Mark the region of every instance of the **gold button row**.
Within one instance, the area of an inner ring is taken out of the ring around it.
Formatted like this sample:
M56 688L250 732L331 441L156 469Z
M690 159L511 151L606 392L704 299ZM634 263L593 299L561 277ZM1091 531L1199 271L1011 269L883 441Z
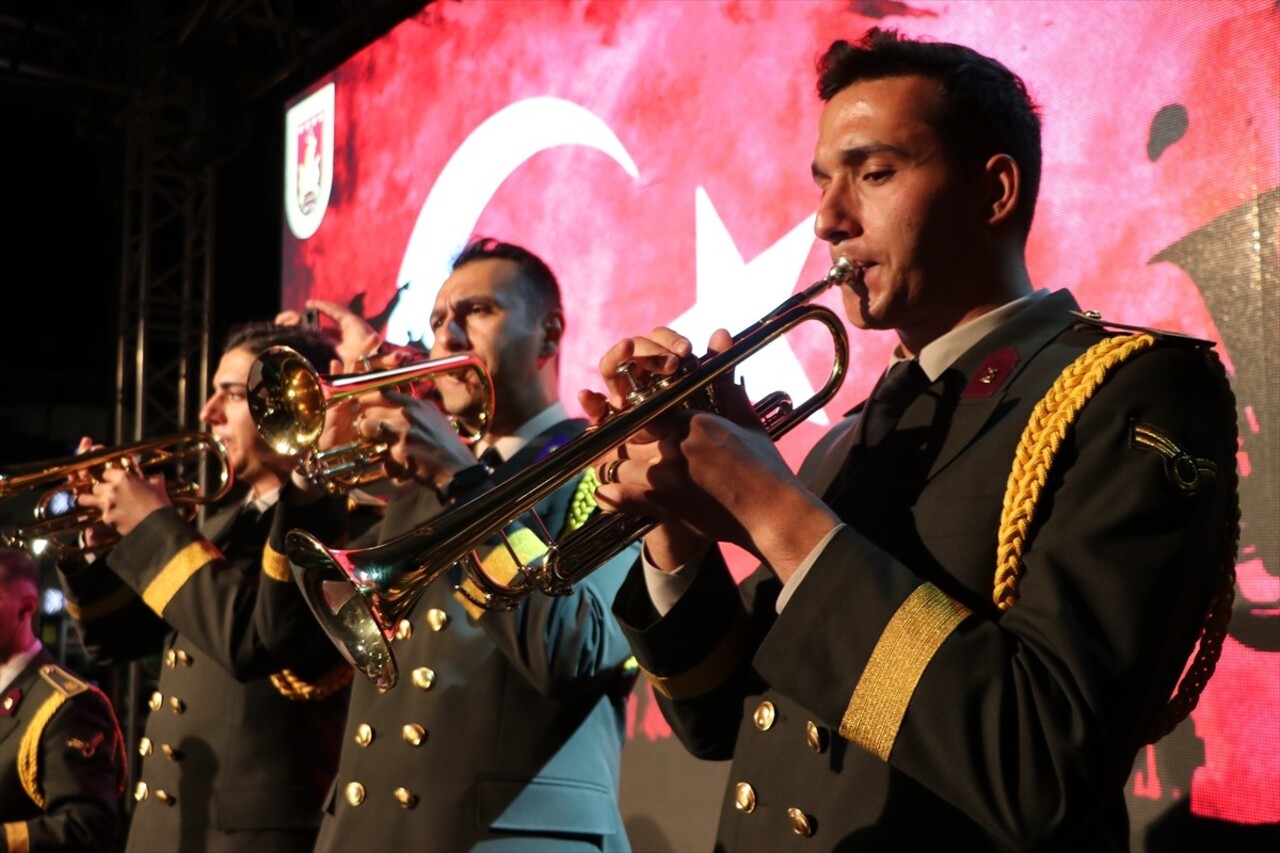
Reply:
M349 804L354 807L358 807L365 801L367 794L365 787L360 782L351 782L346 786L345 795ZM408 789L403 787L397 787L393 793L396 800L401 806L407 809L413 809L419 800L418 796Z
M402 739L411 746L418 747L427 739L427 730L419 724L411 723L403 726L401 732ZM356 744L362 747L370 746L375 737L374 730L370 725L363 723L358 725L353 739Z
M736 783L734 791L734 802L737 809L745 814L755 812L758 802L757 794L750 783L743 781ZM810 837L816 832L816 819L795 807L788 807L787 813L793 832L802 837ZM775 704L765 699L755 710L752 715L753 723L760 732L770 731L778 719L778 714ZM827 750L829 743L828 731L811 720L805 724L806 745L813 751L820 754Z
M165 664L171 668L175 668L179 666L186 667L191 667L193 660L187 651L170 649L165 656Z
M163 789L156 789L153 795L146 782L140 780L135 787L134 796L135 801L140 802L147 800L149 796L153 796L159 801L167 805L173 805L176 801L176 797Z

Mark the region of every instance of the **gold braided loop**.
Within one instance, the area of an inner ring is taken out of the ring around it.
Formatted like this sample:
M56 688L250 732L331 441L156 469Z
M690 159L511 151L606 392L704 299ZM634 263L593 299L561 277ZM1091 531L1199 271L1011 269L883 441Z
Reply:
M289 669L284 669L270 676L270 681L279 693L287 699L298 701L317 701L322 700L345 687L353 678L353 669L345 664L340 664L312 682L308 682Z
M1237 550L1239 541L1241 516L1238 488L1238 467L1232 463L1221 472L1228 486L1227 517L1224 522L1224 548L1214 596L1210 603L1194 659L1185 671L1173 696L1157 718L1147 736L1147 743L1153 743L1168 734L1186 718L1196 706L1204 688L1215 671L1231 616L1235 592ZM1219 377L1226 405L1231 415L1233 427L1229 452L1234 455L1238 441L1238 419L1236 402L1222 362L1215 351L1210 350L1209 355Z
M1041 493L1048 478L1055 455L1078 413L1114 367L1131 356L1152 346L1156 340L1152 335L1142 333L1105 339L1091 347L1066 368L1034 409L1017 447L1011 472L1007 482L998 534L997 557L993 601L1002 612L1010 609L1018 598L1018 586L1023 569L1021 558L1025 541Z
M589 467L584 472L578 483L571 501L564 527L564 533L572 532L582 526L597 507L595 496L595 491L599 484L598 476L594 467Z
M33 715L20 741L17 760L17 767L20 783L28 795L38 808L43 810L45 806L44 792L40 784L39 761L39 746L44 730L55 713L68 698L65 693L55 691L39 706Z
M998 534L997 561L993 601L1002 612L1016 604L1023 566L1020 558L1038 501L1063 438L1088 399L1118 364L1155 344L1153 335L1142 333L1105 339L1092 347L1066 368L1034 409L1018 445L1006 490ZM1194 657L1171 698L1148 731L1145 743L1153 743L1170 732L1195 708L1200 695L1216 668L1232 609L1240 517L1237 470L1233 464L1225 474L1229 488L1229 515L1225 522L1223 555L1214 595L1210 603ZM1205 350L1220 379L1226 404L1236 424L1235 400L1220 359L1213 350ZM1236 439L1233 430L1231 453Z

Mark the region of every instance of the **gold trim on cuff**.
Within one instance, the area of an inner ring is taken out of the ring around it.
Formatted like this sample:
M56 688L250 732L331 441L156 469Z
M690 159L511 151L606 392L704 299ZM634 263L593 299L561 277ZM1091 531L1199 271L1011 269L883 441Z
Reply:
M4 832L8 853L29 853L30 847L29 829L26 822L4 823Z
M200 539L186 546L171 559L143 591L142 597L147 606L159 615L163 616L163 610L186 582L200 569L213 560L223 558L221 552L208 540Z
M273 580L283 583L292 583L293 577L290 562L285 554L277 551L268 543L264 548L262 559L262 570L264 575Z
M698 698L710 692L724 682L742 661L748 647L748 622L744 611L740 610L721 641L703 660L684 672L670 676L660 676L641 668L642 672L657 692L675 701L684 701Z
M78 603L67 600L65 604L68 614L78 621L90 621L102 618L125 607L136 598L136 593L131 587L121 586L101 598L88 603Z
M915 589L893 615L877 643L850 699L839 728L841 736L859 745L884 761L888 760L913 693L925 669L944 641L971 612L968 608L946 595L930 583L925 583Z

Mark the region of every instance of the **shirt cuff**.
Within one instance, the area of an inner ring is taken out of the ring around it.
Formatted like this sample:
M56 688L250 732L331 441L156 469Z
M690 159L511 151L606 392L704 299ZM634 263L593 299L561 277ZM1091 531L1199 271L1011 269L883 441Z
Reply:
M846 525L842 523L835 526L809 553L784 585L776 601L776 612L781 614L783 609L802 581L809 570L823 551L838 532L843 529Z
M642 547L641 561L645 583L652 603L659 616L664 616L672 610L697 575L698 568L707 552L705 548L693 561L684 564L669 573L655 567L650 561L646 547Z

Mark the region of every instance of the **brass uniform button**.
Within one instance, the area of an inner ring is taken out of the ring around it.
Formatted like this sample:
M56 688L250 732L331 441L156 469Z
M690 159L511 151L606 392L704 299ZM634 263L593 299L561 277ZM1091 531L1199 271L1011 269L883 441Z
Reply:
M374 735L372 727L362 722L357 728L354 740L359 746L366 747L372 742Z
M403 787L399 787L394 790L394 795L398 803L406 809L411 809L416 805L418 798L416 794Z
M148 706L152 711L157 710L163 705L163 695L158 691L154 691L148 701Z
M11 711L14 706L15 701L13 696L6 696L1 704L5 712Z
M181 759L182 753L169 744L162 744L161 750L165 757L173 761L177 761Z
M432 687L435 677L435 673L429 667L420 667L413 670L412 675L412 680L415 686L423 691L428 690Z
M169 705L172 711L176 714L182 714L185 710L185 703L179 698L175 696L170 697Z
M187 652L183 650L176 650L176 661L179 666L186 667L191 667L193 660Z
M139 741L138 751L141 756L146 757L152 754L153 748L152 742L149 738L144 736Z
M364 786L358 782L352 782L347 785L345 792L346 798L350 805L354 806L358 806L363 803L366 794Z
M757 802L755 793L753 788L749 783L743 782L738 782L735 787L735 805L737 809L745 813L750 814L755 810Z
M437 608L430 608L426 615L426 620L432 631L438 632L444 629L448 623L449 617L445 611Z
M756 726L760 731L768 731L774 723L776 718L776 709L772 702L766 700L758 706L753 715L753 719Z
M176 801L176 797L161 789L157 789L155 792L155 798L167 805L172 806Z
M147 784L143 781L139 781L136 786L134 792L134 798L136 802L141 802L147 798L149 793Z
M177 660L176 651L170 648L165 657L165 664L171 668L176 668Z
M809 747L815 752L820 754L826 751L828 744L828 736L826 730L818 726L812 721L806 722L806 740Z
M402 737L405 742L412 746L417 747L426 739L426 731L423 726L413 723L404 725L402 732Z
M413 627L409 620L403 619L396 625L395 635L395 639L403 641L409 639L412 635Z
M809 837L813 835L815 830L815 821L798 808L793 807L786 809L794 832L801 837Z

